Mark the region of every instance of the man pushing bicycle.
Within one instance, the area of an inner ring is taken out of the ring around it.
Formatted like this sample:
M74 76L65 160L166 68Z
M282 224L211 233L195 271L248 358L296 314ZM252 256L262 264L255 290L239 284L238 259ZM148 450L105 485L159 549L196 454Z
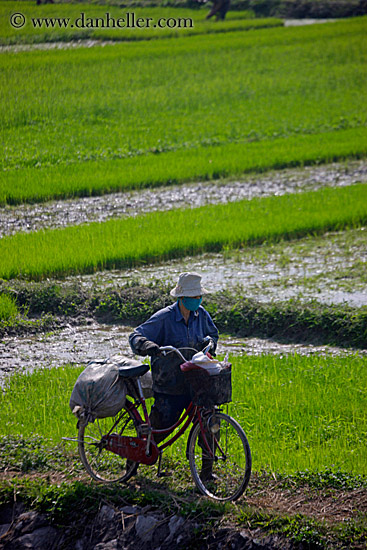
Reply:
M151 411L150 418L153 428L158 429L167 428L175 423L183 411L191 403L191 396L183 373L180 369L181 360L174 354L162 355L159 348L165 346L173 346L181 349L183 355L189 360L196 351L201 351L207 344L207 336L212 339L215 350L218 339L218 331L210 315L201 305L203 295L208 294L207 290L201 286L201 276L193 272L185 272L180 275L176 286L171 290L170 295L177 299L175 303L158 311L145 322L136 328L129 338L131 348L134 353L143 356L150 356L153 382L154 403ZM202 476L207 477L211 475L211 460L207 464L203 463Z

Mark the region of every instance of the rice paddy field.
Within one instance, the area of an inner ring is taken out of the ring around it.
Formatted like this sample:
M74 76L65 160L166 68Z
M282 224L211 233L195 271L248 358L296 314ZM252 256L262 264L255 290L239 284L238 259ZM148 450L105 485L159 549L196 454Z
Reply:
M0 119L3 147L0 154L0 349L9 368L1 361L0 373L17 371L1 379L0 437L31 441L39 436L52 448L75 433L75 420L67 407L71 389L86 360L69 365L65 341L56 342L61 328L92 322L88 317L118 303L119 315L110 316L100 332L111 333L109 344L113 349L116 331L126 332L132 322L126 310L150 311L148 295L161 304L166 299L162 294L182 270L195 269L203 274L204 283L214 294L209 308L228 329L221 334L224 343L237 339L230 349L233 368L233 399L229 410L246 430L252 451L255 476L265 472L273 478L328 472L358 480L367 476L366 436L367 252L367 80L366 15L317 25L286 27L280 19L257 19L252 11L230 11L224 22L206 21L207 8L133 8L140 17L192 19L194 25L186 28L117 29L32 27L32 17L77 18L82 11L91 18L122 15L119 6L69 3L36 6L28 0L0 2ZM255 355L241 332L241 305L250 298L255 319L266 309L294 336L272 341L269 332ZM302 308L318 308L320 327L330 334L334 326L356 322L358 350L340 337L337 342L315 338L314 317L297 333L292 325L303 315ZM52 343L61 350L51 365L37 349ZM24 14L27 23L21 30L11 26L8 19L14 12ZM29 345L29 357L40 357L39 368L28 369L26 355L15 356ZM0 452L0 471L12 470L11 459ZM88 350L98 345L98 330L93 329ZM295 346L306 343L310 352L298 354ZM176 461L183 451L178 445L169 458ZM364 490L361 513L364 519L367 498ZM52 225L53 209L62 221ZM99 216L110 200L108 217ZM87 216L92 201L95 217ZM50 326L49 333L36 328Z
M195 37L126 43L106 47L59 51L5 52L0 58L3 75L0 90L3 100L0 108L4 145L1 165L3 169L0 196L1 203L45 200L54 196L74 196L107 192L114 190L192 180L215 178L254 171L364 156L366 140L365 77L366 65L364 41L366 18L332 24L295 28L280 28ZM27 84L24 88L24 74L27 74Z
M229 407L230 414L239 419L251 443L255 471L268 470L275 472L321 471L326 468L345 471L358 475L365 474L365 439L367 431L367 423L365 415L365 392L359 382L364 376L365 360L357 356L349 357L303 357L296 354L285 357L266 355L255 357L229 357L233 364L233 403ZM16 375L9 379L6 385L6 394L0 405L0 413L3 420L2 435L22 434L27 439L37 434L56 444L63 437L75 437L75 418L70 414L68 402L76 377L82 370L71 366L23 375ZM169 454L179 460L185 449L181 440L176 446L171 448Z
M118 5L109 4L101 5L86 5L81 3L69 4L58 3L54 5L34 7L34 3L29 1L8 2L4 0L0 2L1 32L0 44L4 45L17 44L33 44L56 41L66 41L80 39L112 40L116 41L127 40L132 41L213 33L217 33L280 26L284 23L277 18L255 19L253 11L230 12L222 26L216 26L205 20L208 10L188 9L190 8L138 7L121 9ZM25 19L25 25L19 29L8 24L10 17L16 12L21 12ZM44 17L60 19L60 23L40 23L32 24L32 19L39 20ZM148 25L141 23L141 27L129 28L138 18L150 19ZM117 20L124 17L126 21L125 26L119 28ZM107 26L108 17L110 19L109 28ZM125 16L129 13L130 17Z

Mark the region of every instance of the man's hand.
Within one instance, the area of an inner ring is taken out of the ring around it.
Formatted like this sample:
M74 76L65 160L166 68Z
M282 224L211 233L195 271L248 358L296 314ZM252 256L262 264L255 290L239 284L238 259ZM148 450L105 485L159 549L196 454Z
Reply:
M147 340L142 346L140 352L142 356L149 356L154 357L161 354L159 346L155 343L151 341Z
M207 336L199 343L198 348L200 352L210 345L209 349L208 350L211 354L215 356L215 350L216 346L214 340L209 336Z

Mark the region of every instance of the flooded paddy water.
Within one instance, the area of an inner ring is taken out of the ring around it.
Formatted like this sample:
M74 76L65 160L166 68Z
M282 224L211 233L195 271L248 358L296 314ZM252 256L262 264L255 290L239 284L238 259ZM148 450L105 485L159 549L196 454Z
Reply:
M346 186L354 183L367 181L367 161L362 160L296 169L289 169L244 177L237 181L195 183L105 195L97 197L88 197L69 200L59 200L38 204L26 204L14 207L0 207L0 237L21 231L25 232L51 228L56 228L92 222L102 222L112 218L127 216L134 216L154 211L160 211L181 208L199 207L209 204L218 204L254 198L315 190L328 186Z
M354 307L367 306L367 228L358 228L290 241L245 248L241 250L226 250L221 253L189 257L159 265L145 265L138 268L97 273L93 275L68 277L60 282L65 285L78 283L84 287L93 287L97 289L118 288L134 281L144 285L158 280L173 283L181 271L194 270L202 273L204 284L213 292L227 289L234 293L239 285L242 295L264 302L293 299L334 304L345 303ZM110 218L181 207L194 207L212 203L221 203L249 198L312 190L325 186L343 186L367 180L367 161L353 161L331 165L285 170L247 177L235 182L198 183L65 201L54 201L43 204L0 208L0 236L21 232L95 221L103 221ZM71 325L48 334L4 338L0 343L0 378L17 371L58 366L66 363L83 364L96 357L103 358L118 353L132 356L127 340L132 327L99 324L91 320L86 324L75 326ZM218 353L223 354L227 351L237 354L285 353L314 354L348 354L354 351L326 346L284 344L260 338L234 338L226 336L221 338Z
M339 304L343 303L356 307L367 306L367 228L361 228L329 233L321 236L308 237L294 241L283 241L278 243L227 251L173 260L163 264L144 265L138 268L100 272L92 275L68 277L63 283L72 285L78 283L87 289L93 287L100 290L111 287L115 288L134 282L144 285L157 281L165 281L173 285L180 273L189 270L198 272L202 275L204 284L212 292L228 289L235 292L237 287L241 287L241 294L261 302L274 302L292 298L305 301L315 300L328 304Z
M132 353L127 339L133 328L128 326L99 324L91 320L89 324L78 326L68 326L64 329L47 334L4 338L0 342L0 382L10 375L16 372L29 372L35 369L42 368L58 367L68 363L75 364L76 366L85 365L89 360L106 358L116 354L121 354L132 358ZM218 355L222 356L226 353L257 355L268 353L282 355L290 353L296 353L302 355L323 354L332 357L336 355L352 355L356 353L367 356L367 350L348 350L341 348L329 346L319 346L300 344L282 344L272 340L257 338L238 338L226 336L221 336L218 347Z

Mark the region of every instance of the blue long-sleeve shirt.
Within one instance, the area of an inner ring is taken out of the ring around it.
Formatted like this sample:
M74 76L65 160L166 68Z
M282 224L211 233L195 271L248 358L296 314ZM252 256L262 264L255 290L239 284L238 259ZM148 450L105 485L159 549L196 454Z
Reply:
M201 350L205 336L210 336L216 344L218 340L218 331L209 314L201 305L196 312L190 312L187 325L179 308L178 302L158 311L145 322L136 328L129 338L130 345L134 353L140 354L142 345L148 340L153 342L160 346L166 346L170 345L179 348L187 347ZM184 377L179 368L180 360L173 353L165 357L155 357L152 361L153 391L172 394L182 394L185 390Z

